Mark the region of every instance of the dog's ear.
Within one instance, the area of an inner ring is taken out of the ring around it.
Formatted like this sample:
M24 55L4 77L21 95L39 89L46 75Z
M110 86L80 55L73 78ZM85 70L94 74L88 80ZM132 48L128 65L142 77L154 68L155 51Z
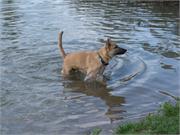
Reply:
M108 48L110 47L111 43L111 39L109 38L108 37L106 43L105 47Z

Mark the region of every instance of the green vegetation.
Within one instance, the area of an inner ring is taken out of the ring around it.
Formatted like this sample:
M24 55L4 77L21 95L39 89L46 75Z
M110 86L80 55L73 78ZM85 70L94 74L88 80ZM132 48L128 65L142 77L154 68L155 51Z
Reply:
M159 110L158 114L151 114L146 117L142 120L138 122L134 123L129 123L122 125L119 126L115 131L115 135L126 134L164 134L179 134L179 109L180 101L177 101L176 105L172 105L171 103L167 102L162 105L160 110Z
M179 98L175 99L177 100L176 104L174 105L171 103L167 102L162 105L158 113L156 114L150 114L140 121L135 123L127 123L123 125L120 125L114 132L115 135L126 134L141 134L145 135L149 134L180 134L179 124L180 116L179 111L180 102ZM96 128L92 131L91 135L99 135L101 131L101 129L100 128Z
M100 135L98 134L102 131L101 130L100 128L94 128L91 134L92 135Z

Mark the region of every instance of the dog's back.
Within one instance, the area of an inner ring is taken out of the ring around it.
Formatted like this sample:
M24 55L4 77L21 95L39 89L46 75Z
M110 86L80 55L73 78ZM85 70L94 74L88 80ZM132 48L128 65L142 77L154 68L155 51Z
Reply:
M93 52L88 51L90 52L77 52L71 53L67 55L66 56L64 59L64 66L63 64L64 68L65 68L69 70L74 69L78 70L84 73L86 73L88 68L92 67L93 68L98 65L99 65L97 53L92 51ZM69 69L70 67L72 69Z

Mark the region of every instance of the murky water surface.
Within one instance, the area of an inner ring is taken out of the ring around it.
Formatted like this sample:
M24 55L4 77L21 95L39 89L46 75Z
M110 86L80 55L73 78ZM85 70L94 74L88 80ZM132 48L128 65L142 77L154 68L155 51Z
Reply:
M62 134L88 134L93 127L100 127L108 134L112 132L111 129L121 122L140 118L151 112L156 111L160 104L164 102L172 99L163 92L178 96L178 82L180 50L179 41L179 18L179 14L178 2L168 2L162 3L158 2L152 3L126 2L116 1L112 2L97 0L92 1L80 0L33 0L29 1L21 0L2 0L0 3L0 38L1 49L0 53L1 57L1 105L1 133L4 134ZM114 58L107 67L105 73L109 79L105 85L95 84L85 84L77 75L69 79L63 79L60 73L62 62L57 44L57 34L60 30L64 30L63 43L66 52L70 52L82 50L96 50L103 46L104 41L107 37L111 37L120 46L128 49L128 53L123 56Z

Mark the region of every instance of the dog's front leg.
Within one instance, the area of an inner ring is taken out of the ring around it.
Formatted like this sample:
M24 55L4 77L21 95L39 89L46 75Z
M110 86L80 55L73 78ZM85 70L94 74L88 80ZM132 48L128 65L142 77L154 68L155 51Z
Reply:
M102 75L97 75L96 80L102 82L104 81L104 76Z
M86 76L84 80L84 81L88 82L89 81L96 80L97 75L97 71L95 70L91 71L89 71Z
M88 76L87 74L84 80L84 81L88 82L96 79L96 77L92 74L88 74Z

